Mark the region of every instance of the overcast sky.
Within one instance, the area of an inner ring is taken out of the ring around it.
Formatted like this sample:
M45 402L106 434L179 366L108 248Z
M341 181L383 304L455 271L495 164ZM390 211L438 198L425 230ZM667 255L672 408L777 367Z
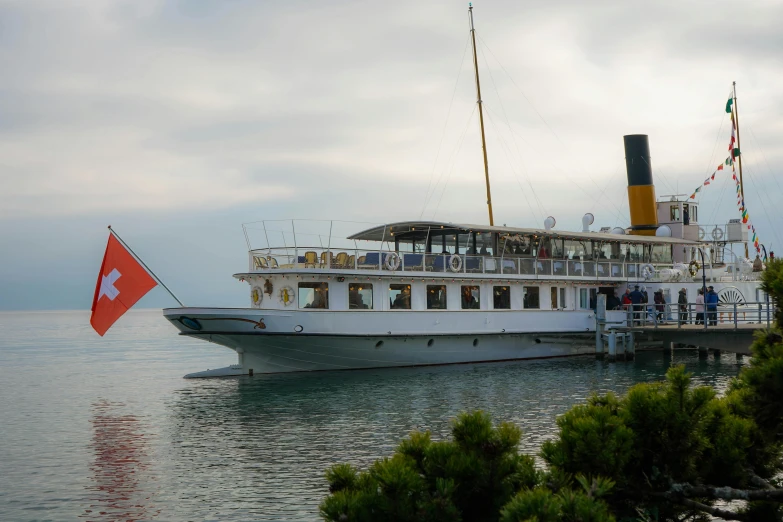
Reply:
M199 1L0 0L0 309L89 309L110 223L186 304L245 306L248 290L230 276L248 268L242 222L264 219L330 219L375 222L428 218L457 222L487 223L480 143L468 36L467 1ZM622 135L649 133L657 194L691 193L725 157L730 127L724 108L733 81L737 81L748 208L763 243L783 250L780 207L783 130L783 1L577 1L479 0L474 2L496 224L539 226L551 213L561 229L576 229L584 212L594 212L597 226L628 225ZM738 216L730 176L721 175L702 191L700 221L719 224ZM157 288L140 305L166 306L174 303Z

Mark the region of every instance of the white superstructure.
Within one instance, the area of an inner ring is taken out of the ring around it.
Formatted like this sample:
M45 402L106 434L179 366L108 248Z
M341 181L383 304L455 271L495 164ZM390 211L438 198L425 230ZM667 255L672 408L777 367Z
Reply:
M249 307L238 309L200 308L169 308L163 313L183 334L227 346L238 353L238 366L229 368L228 374L267 373L443 364L566 356L593 352L595 323L594 310L597 293L607 294L608 321L625 321L627 312L614 309L626 287L647 286L651 306L653 290L663 289L668 303L676 302L679 289L686 288L689 302L695 301L697 289L702 287L699 249L716 258L717 243L707 244L674 237L638 236L614 233L563 231L417 221L385 224L360 231L346 239L303 234L304 223L291 221L288 231L280 233L284 245L249 250L249 270L233 276L249 286ZM763 300L749 264L738 262L704 269L723 302ZM263 224L265 238L277 235L280 222ZM302 237L317 238L318 248L302 242ZM352 244L354 248L331 247L338 244Z

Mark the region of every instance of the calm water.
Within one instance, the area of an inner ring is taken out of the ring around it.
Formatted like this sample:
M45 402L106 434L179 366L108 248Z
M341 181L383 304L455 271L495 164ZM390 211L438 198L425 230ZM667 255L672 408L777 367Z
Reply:
M0 520L149 520L317 520L317 505L326 493L323 471L332 463L349 461L361 466L390 453L402 436L414 429L430 429L440 437L448 433L448 420L460 411L482 407L497 419L512 420L524 429L524 450L534 454L542 441L552 436L555 417L596 390L621 392L637 382L659 379L671 363L685 363L701 382L723 387L740 369L734 355L700 360L695 352L679 352L672 358L659 353L640 353L635 362L610 364L586 358L428 368L268 376L203 380L182 380L184 373L234 364L236 355L223 347L181 338L157 311L136 311L127 315L102 339L91 330L86 312L0 313Z

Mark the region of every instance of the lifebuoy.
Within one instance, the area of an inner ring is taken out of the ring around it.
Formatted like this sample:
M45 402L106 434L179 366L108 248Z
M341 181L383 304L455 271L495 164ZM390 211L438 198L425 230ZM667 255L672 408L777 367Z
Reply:
M689 263L688 267L688 271L691 276L694 277L697 275L701 267L699 262L697 260L693 260Z
M450 256L448 263L449 263L449 267L452 272L460 272L462 268L462 259L458 254L454 254Z
M253 286L251 290L251 303L254 308L259 308L263 300L263 294L262 289L258 286Z
M652 278L655 273L655 269L653 265L649 264L645 264L640 267L640 273L645 280Z
M398 269L400 265L401 261L399 255L395 253L390 253L388 256L387 254L384 264L387 270L394 271Z
M712 231L711 236L712 234L712 238L716 241L720 241L723 237L724 234L722 229L716 226Z
M294 301L295 296L294 291L290 286L285 286L280 289L279 294L279 298L281 303L285 306L290 306Z
M701 227L699 227L698 230L698 238L699 240L703 240L705 238L706 234L705 230Z

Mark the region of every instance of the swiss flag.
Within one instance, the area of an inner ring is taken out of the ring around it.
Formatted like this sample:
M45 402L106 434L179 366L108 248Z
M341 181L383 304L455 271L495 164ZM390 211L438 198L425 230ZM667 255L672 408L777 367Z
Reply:
M130 308L156 285L155 281L141 265L115 237L111 232L95 290L90 323L98 334L103 336L110 327Z

